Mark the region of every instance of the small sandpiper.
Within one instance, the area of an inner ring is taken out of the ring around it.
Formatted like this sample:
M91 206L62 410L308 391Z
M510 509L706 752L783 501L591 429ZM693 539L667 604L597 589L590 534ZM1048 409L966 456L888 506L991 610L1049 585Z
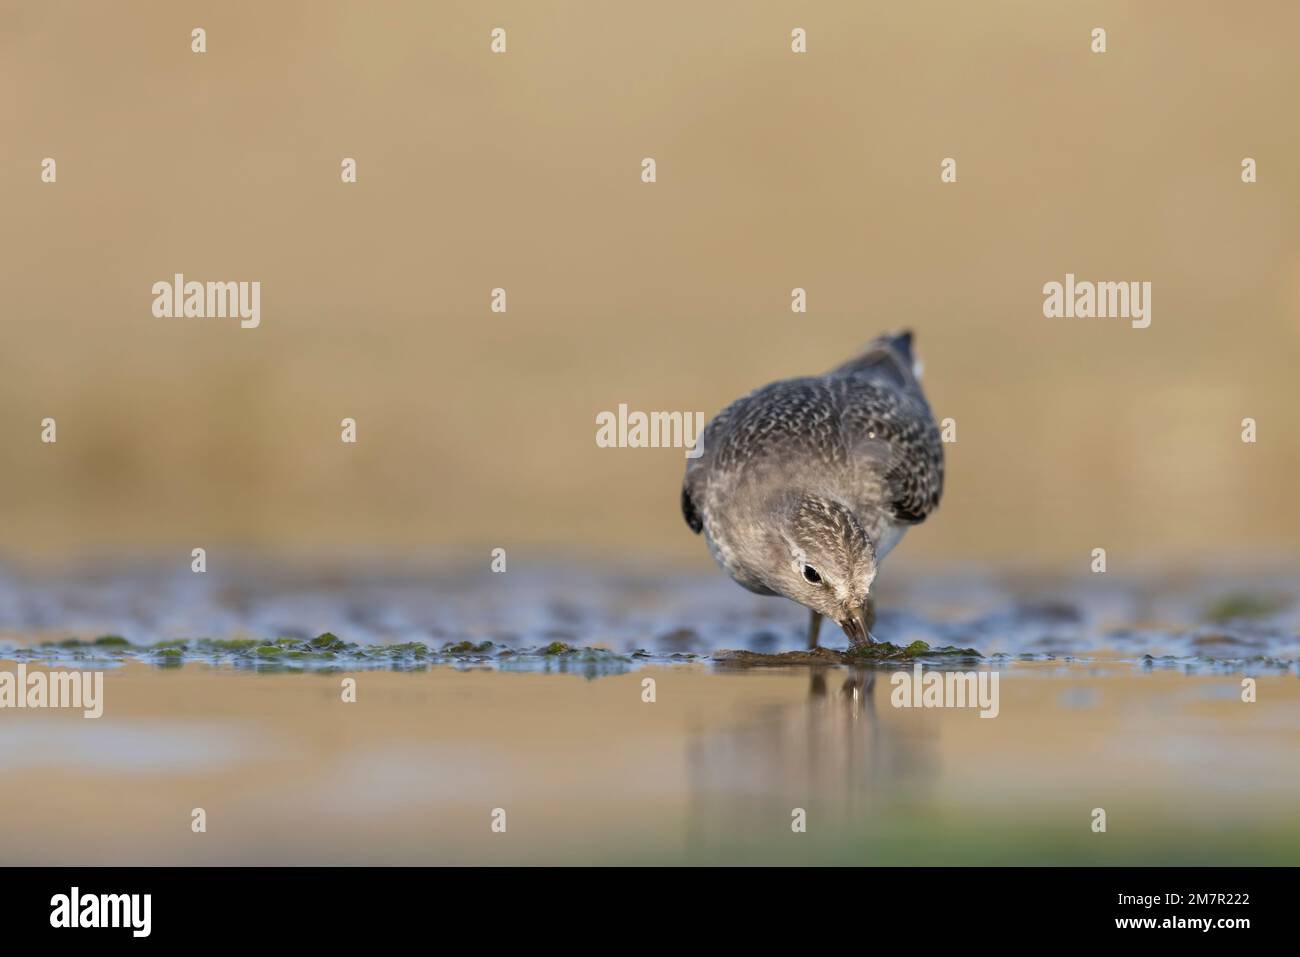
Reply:
M790 379L769 384L732 403L709 422L702 435L703 454L687 463L681 505L686 522L695 533L703 531L714 559L737 583L758 594L783 596L811 609L808 644L815 649L822 616L838 622L854 646L872 643L875 612L873 587L878 567L909 526L925 521L941 500L944 467L941 437L919 383L919 364L913 358L911 332L878 336L859 356L821 376Z

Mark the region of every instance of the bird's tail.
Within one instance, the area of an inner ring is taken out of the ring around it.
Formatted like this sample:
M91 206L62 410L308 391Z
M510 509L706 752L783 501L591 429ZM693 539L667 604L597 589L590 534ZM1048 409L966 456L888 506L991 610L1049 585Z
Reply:
M858 356L833 370L831 375L853 375L864 374L873 379L889 382L900 387L916 387L921 375L921 363L915 359L912 346L913 335L910 329L879 335L867 345Z

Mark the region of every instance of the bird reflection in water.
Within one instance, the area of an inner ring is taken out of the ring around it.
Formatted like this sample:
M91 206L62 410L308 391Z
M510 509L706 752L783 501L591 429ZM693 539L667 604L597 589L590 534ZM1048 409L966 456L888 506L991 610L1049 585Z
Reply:
M888 672L869 669L814 668L809 671L806 698L801 703L780 702L757 705L722 730L700 731L688 746L689 777L692 794L686 836L689 848L708 856L709 850L751 844L757 849L774 848L791 836L792 813L796 807L806 810L809 834L818 833L821 840L839 831L861 836L867 829L881 826L891 807L913 795L925 792L938 774L937 733L930 722L901 719L889 703Z

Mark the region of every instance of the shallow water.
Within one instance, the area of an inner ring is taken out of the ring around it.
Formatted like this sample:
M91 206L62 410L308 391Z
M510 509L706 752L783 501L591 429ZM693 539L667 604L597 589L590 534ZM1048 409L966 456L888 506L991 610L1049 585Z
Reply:
M845 863L1300 863L1300 692L1295 601L1286 575L1237 581L1043 582L969 573L901 580L883 595L876 635L910 651L848 666L832 654L810 667L780 656L803 646L804 613L787 603L749 595L724 581L615 572L565 576L311 576L264 572L239 580L122 571L77 583L0 578L0 670L78 667L106 670L104 717L92 721L70 711L0 710L0 863L579 863L822 862ZM895 708L890 680L916 665L999 675L998 716L986 721L973 709ZM208 833L190 831L192 808L207 811ZM356 703L342 701L343 679L356 678ZM1243 677L1256 680L1256 701L1242 701ZM506 811L506 833L490 830L495 808ZM1108 814L1106 833L1092 831L1094 808ZM795 808L806 813L806 834L790 830ZM843 635L824 627L823 638L843 648Z
M1233 678L1136 669L1127 663L1011 662L1002 669L1000 714L986 721L972 711L892 708L885 673L844 669L716 670L706 665L659 666L588 682L572 676L434 667L419 673L370 672L357 675L357 703L342 703L338 675L254 674L191 664L171 672L132 662L107 678L105 717L93 722L61 711L0 714L0 863L579 863L583 862L1090 863L1295 863L1299 860L1300 686L1289 674L1260 676L1257 704L1242 704ZM207 812L207 833L190 832L194 807ZM1107 833L1091 832L1096 807L1108 812ZM806 811L807 833L790 830L795 808ZM656 702L642 701L643 678L656 680ZM506 811L506 833L491 831L491 814Z
M752 596L716 573L673 576L614 570L542 574L432 571L402 576L391 571L326 575L267 567L238 576L159 574L154 569L119 570L54 581L0 574L0 650L30 661L115 663L129 657L169 667L190 660L258 670L416 668L447 661L464 667L578 671L592 675L619 673L648 663L714 658L724 649L775 655L804 649L807 612L784 600ZM1031 580L969 571L898 575L884 587L874 635L901 648L920 641L932 648L973 649L987 659L1085 659L1100 654L1162 668L1295 671L1300 654L1300 605L1294 573L1256 574L1239 578L1124 578L1082 575L1073 580ZM822 644L844 650L848 640L829 622L822 627ZM311 645L321 634L338 638Z

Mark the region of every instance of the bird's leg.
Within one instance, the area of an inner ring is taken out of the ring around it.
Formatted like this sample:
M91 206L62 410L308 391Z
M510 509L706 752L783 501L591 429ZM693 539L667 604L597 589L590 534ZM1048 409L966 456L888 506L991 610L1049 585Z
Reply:
M873 633L876 617L876 602L874 596L868 596L865 607L865 622L868 642L874 642L875 640Z
M810 610L810 619L808 637L808 649L813 650L818 649L818 638L822 617L820 613L814 610Z

